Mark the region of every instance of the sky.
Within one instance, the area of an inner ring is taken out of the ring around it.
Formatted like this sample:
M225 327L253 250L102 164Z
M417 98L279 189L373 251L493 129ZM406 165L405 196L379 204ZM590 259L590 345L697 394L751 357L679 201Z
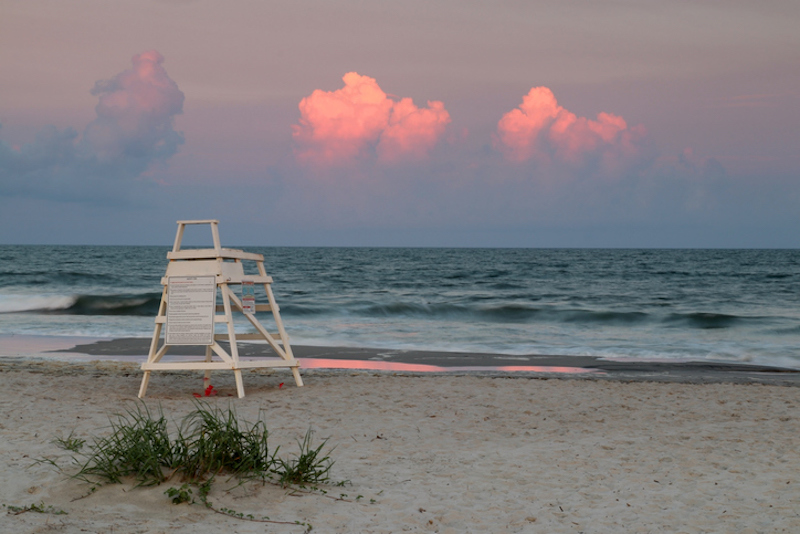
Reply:
M219 219L223 246L626 247L800 248L800 2L792 1L587 0L535 1L407 0L403 2L213 0L0 0L0 244L172 244L178 219Z

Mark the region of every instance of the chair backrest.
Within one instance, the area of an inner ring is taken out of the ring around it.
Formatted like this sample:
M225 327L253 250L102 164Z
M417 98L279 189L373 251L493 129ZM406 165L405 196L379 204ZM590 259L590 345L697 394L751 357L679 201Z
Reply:
M178 227L176 236L172 252L177 252L181 250L181 245L185 228L188 225L210 224L211 228L213 247L219 257L221 254L221 247L218 228L219 220L181 220L177 221Z

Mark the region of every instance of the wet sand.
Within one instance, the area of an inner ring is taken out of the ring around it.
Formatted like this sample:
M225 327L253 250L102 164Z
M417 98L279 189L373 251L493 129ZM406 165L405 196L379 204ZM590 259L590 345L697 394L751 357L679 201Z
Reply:
M673 361L609 360L593 357L526 355L512 355L335 347L293 346L293 353L309 368L336 368L378 370L412 373L487 374L494 376L513 375L603 379L631 381L648 381L690 383L757 383L793 386L800 386L800 370L716 361ZM150 340L142 338L125 338L81 343L54 352L68 352L100 357L146 358ZM273 355L266 345L239 343L240 356L247 358ZM195 347L173 347L168 354L175 355L200 354Z

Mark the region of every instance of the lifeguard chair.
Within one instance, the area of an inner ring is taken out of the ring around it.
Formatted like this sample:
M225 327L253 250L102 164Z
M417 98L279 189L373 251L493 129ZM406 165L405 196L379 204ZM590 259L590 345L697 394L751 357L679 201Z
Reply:
M178 227L173 249L167 253L168 263L166 273L161 282L163 287L161 301L147 360L141 367L144 373L138 397L144 398L152 370L204 370L204 388L210 384L211 370L233 370L239 399L245 396L241 369L290 367L297 386L304 386L299 371L300 364L294 357L271 287L272 279L265 271L263 255L221 247L217 220L177 220ZM212 249L180 249L186 225L210 225L213 242ZM240 359L236 340L264 340L279 358ZM193 361L162 361L171 346L192 345L205 347L204 359ZM271 312L278 332L270 334L257 319L256 312ZM256 333L236 333L233 312L244 317L255 329ZM253 286L263 284L268 303L255 305ZM242 261L255 261L258 275L246 275ZM224 323L228 329L226 333L215 333L215 324ZM241 299L234 293L232 286L242 287ZM217 341L229 341L229 354ZM165 334L161 347L162 330ZM218 296L223 304L217 305Z

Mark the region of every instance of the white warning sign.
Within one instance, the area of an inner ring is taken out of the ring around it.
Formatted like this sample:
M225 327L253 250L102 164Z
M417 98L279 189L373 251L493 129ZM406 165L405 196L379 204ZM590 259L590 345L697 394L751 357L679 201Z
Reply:
M256 309L254 285L253 281L242 281L241 288L242 294L242 298L241 300L243 313L252 315L256 313Z
M168 280L168 292L165 341L166 345L212 345L214 341L214 320L216 300L216 280L214 276L170 276Z

